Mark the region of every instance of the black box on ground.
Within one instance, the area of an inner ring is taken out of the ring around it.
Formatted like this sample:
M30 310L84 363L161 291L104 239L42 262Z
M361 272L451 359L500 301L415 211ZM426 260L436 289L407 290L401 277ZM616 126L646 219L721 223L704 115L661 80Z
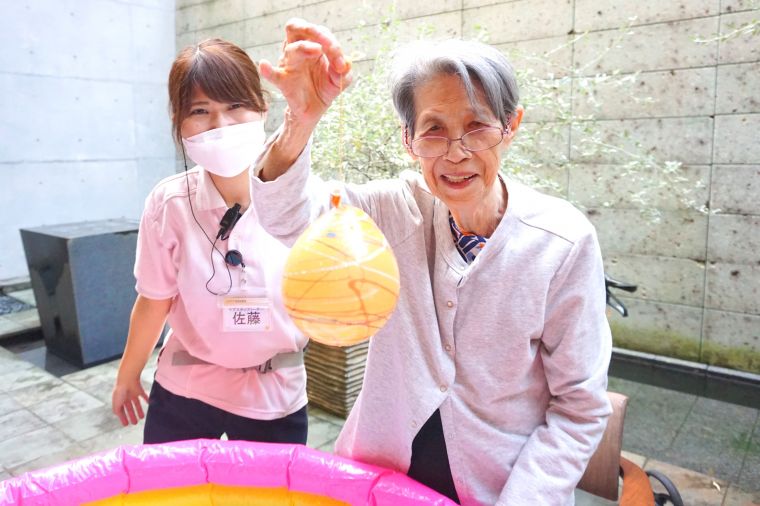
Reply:
M20 230L45 342L49 351L81 367L97 364L121 355L125 345L131 311L135 298L133 270L138 227L137 220L113 219L28 228Z

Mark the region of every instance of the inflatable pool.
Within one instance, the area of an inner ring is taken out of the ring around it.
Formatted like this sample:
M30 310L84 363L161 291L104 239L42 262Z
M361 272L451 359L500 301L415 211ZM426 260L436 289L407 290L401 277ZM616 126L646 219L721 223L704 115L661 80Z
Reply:
M27 473L0 483L0 505L75 505L84 504L109 505L179 505L188 506L215 505L286 505L293 506L372 505L399 506L426 505L449 506L455 503L398 472L359 463L302 446L235 441L195 440L167 444L126 446L46 469Z

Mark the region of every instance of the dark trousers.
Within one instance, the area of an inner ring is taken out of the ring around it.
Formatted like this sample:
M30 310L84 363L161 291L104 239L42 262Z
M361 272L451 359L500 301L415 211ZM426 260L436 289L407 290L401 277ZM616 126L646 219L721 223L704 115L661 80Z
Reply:
M408 472L408 476L458 503L459 499L452 478L439 410L436 410L419 431L412 444L412 451L411 464Z
M229 440L240 440L266 442L305 444L307 439L308 419L306 406L294 413L282 418L273 420L257 420L233 414L200 401L173 394L154 381L149 397L149 404L145 420L144 435L144 443L151 444L202 438L207 439L219 439L225 432Z

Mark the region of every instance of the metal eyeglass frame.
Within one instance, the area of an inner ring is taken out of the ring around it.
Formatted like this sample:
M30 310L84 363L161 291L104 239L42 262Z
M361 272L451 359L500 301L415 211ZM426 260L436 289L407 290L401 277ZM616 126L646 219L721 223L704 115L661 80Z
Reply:
M409 141L408 125L404 127L404 132L403 136L406 147L416 156L423 158L436 158L444 155L448 153L453 142L460 141L464 150L468 152L473 152L484 151L492 148L502 142L505 136L511 132L511 128L508 122L506 127L501 129L496 126L489 126L470 131L457 138L450 138L442 136L432 136L420 138ZM462 141L465 137L476 132L491 129L499 129L501 134L499 141L490 146L477 149L471 149ZM416 141L426 139L445 139L447 143L445 151L437 155L423 155L416 153L413 146Z

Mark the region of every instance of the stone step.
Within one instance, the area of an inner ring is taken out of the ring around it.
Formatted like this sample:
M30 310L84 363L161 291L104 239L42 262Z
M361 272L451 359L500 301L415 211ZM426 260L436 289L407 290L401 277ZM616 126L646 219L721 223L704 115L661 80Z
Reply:
M40 321L33 292L29 284L29 278L16 278L12 280L3 280L0 286L0 323L0 346L4 342L21 337L26 334L36 333L40 335Z

